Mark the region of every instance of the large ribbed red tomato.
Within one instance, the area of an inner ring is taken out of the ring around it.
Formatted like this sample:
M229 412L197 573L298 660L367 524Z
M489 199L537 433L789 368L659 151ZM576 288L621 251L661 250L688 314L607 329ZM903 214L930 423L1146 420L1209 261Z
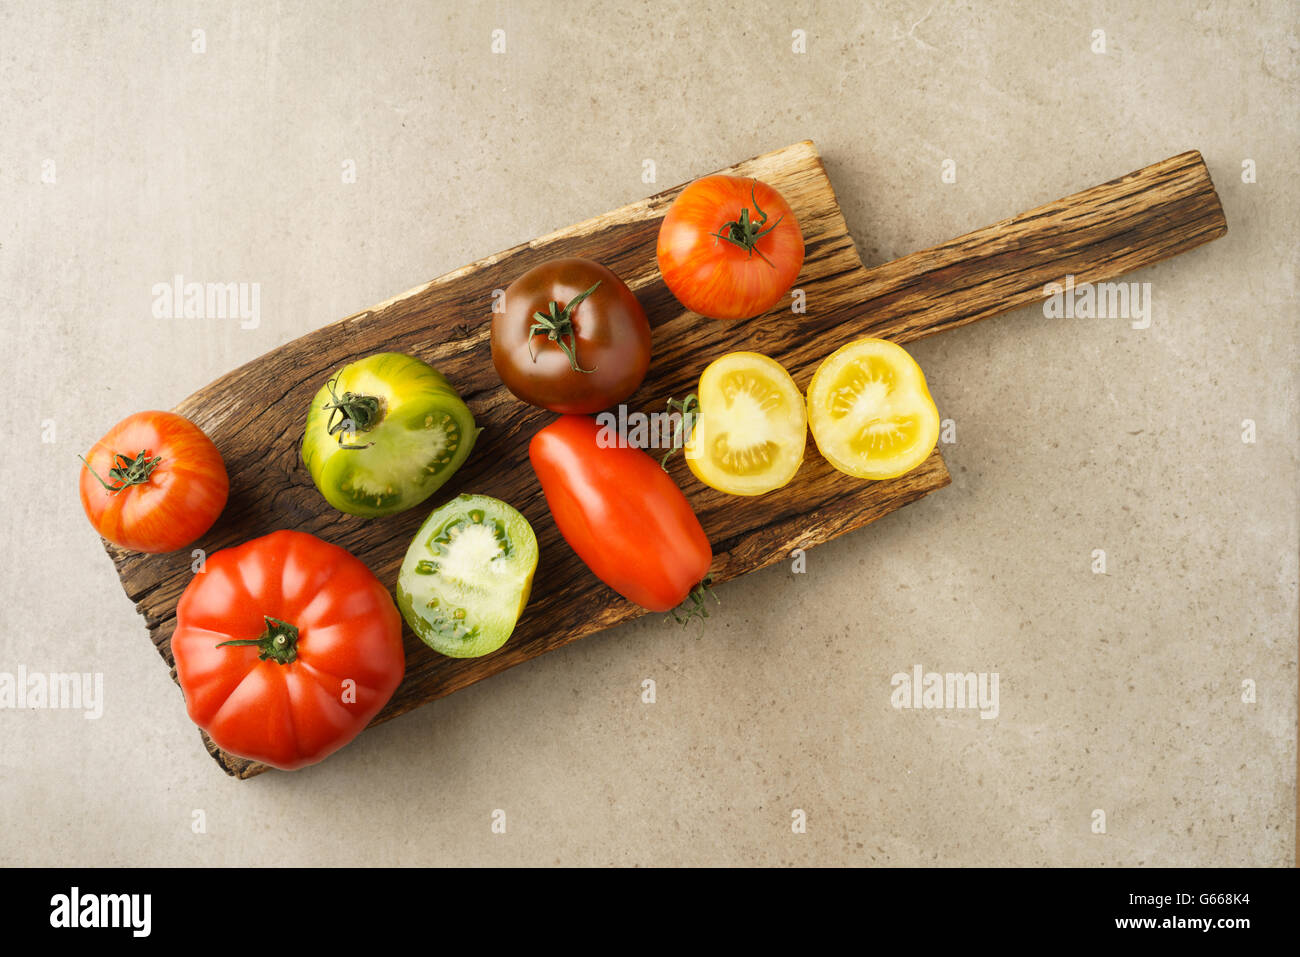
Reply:
M601 444L602 427L590 416L564 415L538 432L530 442L529 455L554 520L565 540L598 577L626 599L651 611L670 611L683 602L706 577L713 559L711 546L685 495L656 459L638 448Z
M795 282L804 259L804 243L800 228L789 205L776 189L758 180L715 174L693 182L676 198L661 224L657 245L658 266L668 288L686 308L708 317L731 320L754 317L774 307Z
M280 531L210 555L180 598L171 648L190 717L226 752L288 770L315 763L351 741L385 705L403 677L405 665L400 616L390 594L365 564L345 550L304 532Z

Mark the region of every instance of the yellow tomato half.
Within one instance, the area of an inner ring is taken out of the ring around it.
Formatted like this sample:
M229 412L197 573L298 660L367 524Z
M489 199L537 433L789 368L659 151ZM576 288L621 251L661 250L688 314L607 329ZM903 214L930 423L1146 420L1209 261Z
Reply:
M734 352L715 360L704 370L699 383L699 417L684 452L687 463L696 476L707 485L729 494L753 496L783 487L791 481L803 460L807 431L806 409L802 394L786 370L775 360L754 352Z
M940 428L939 416L920 367L903 348L885 340L868 338L844 346L823 361L810 384L807 400L810 425L818 449L835 468L847 474L866 479L885 479L899 476L922 464L936 445Z

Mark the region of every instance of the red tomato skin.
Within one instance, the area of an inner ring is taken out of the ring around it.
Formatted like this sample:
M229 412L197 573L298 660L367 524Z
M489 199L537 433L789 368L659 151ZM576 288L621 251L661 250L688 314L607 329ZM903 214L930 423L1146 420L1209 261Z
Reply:
M768 184L749 178L715 175L692 182L673 203L661 224L656 251L660 272L670 290L687 309L714 319L735 320L758 316L775 306L795 282L803 263L805 251L803 237L794 214L781 194ZM752 210L755 200L768 216L766 226L782 221L756 242L753 253L715 236L729 222L737 220L743 207Z
M386 704L403 678L405 663L400 615L389 592L364 564L345 550L304 532L278 531L207 557L205 571L196 574L179 601L171 649L190 718L225 752L291 771L317 762L350 742ZM291 623L299 629L298 658L286 664L259 659L257 646L217 646L230 639L255 639L265 631L264 614ZM345 701L346 679L355 682L354 701Z
M705 577L713 560L711 545L685 495L654 458L637 448L599 447L600 425L590 416L564 415L538 432L530 442L529 455L554 520L564 538L595 575L629 601L654 612L666 612L678 606Z
M126 417L101 438L84 458L106 482L117 452L132 459L142 450L150 457L162 457L146 482L113 493L105 489L85 465L80 468L79 487L81 501L88 519L103 538L126 549L149 553L166 553L189 545L209 530L227 503L230 482L221 456L215 445L196 425L180 415L164 411L145 411Z

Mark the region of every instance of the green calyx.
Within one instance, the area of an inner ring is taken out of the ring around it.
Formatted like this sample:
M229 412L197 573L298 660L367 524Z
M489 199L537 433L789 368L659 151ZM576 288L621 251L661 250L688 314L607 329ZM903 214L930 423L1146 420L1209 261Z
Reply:
M377 426L383 417L382 406L378 397L345 391L340 397L336 390L338 375L326 383L332 400L322 406L330 414L328 421L328 434L335 436L340 448L358 450L370 447L373 443L361 445L345 443L344 435L366 432Z
M694 620L703 621L709 617L709 611L706 601L706 597L712 597L714 601L720 604L720 600L712 588L712 576L706 576L700 583L695 586L679 606L670 612L670 617L684 627Z
M257 646L259 650L259 660L273 660L282 665L292 663L297 657L297 643L299 639L299 630L293 625L272 617L263 615L266 629L261 636L255 639L232 640L218 643L217 647L230 646Z
M777 227L782 220L783 215L767 227L768 214L760 208L757 202L753 187L751 187L751 199L757 218L752 218L748 207L743 207L737 220L727 222L713 235L717 238L731 243L745 250L751 257L755 252L771 266L771 260L755 246L759 240Z
M593 373L596 369L583 369L579 364L575 354L576 338L572 317L578 306L600 286L600 280L571 300L561 309L556 301L549 302L548 312L536 311L533 316L534 321L529 332L529 352L533 362L538 358L533 350L532 340L534 336L541 334L558 345L567 357L573 370L584 373Z
M146 483L155 469L162 460L160 456L149 458L146 450L141 450L133 460L120 453L114 453L113 464L108 473L111 482L104 480L90 465L84 457L79 456L84 465L106 490L113 494L120 492L129 487Z
M668 468L668 461L675 452L683 448L689 442L696 423L700 416L700 407L697 395L691 392L682 401L670 398L667 402L667 410L670 414L675 411L680 413L680 419L675 423L671 447L661 458L661 466L666 472Z

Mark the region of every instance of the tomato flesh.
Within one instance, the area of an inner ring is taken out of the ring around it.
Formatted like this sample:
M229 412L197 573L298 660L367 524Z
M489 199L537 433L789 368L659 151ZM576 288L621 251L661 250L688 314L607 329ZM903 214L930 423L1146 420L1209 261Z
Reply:
M529 598L538 559L538 545L531 526L520 513L502 501L483 495L462 495L431 512L409 546L398 577L397 602L405 619L417 636L436 651L451 657L465 658L485 655L500 648L509 638Z
M699 385L700 413L684 453L691 470L704 484L733 495L758 495L786 486L793 478L802 462L806 444L807 422L805 399L786 370L776 361L759 353L735 352L714 361L703 371Z
M835 468L859 478L878 479L897 477L920 465L930 454L938 440L940 419L921 369L902 347L882 339L863 339L842 347L825 360L815 373L807 395L810 425L819 450Z

